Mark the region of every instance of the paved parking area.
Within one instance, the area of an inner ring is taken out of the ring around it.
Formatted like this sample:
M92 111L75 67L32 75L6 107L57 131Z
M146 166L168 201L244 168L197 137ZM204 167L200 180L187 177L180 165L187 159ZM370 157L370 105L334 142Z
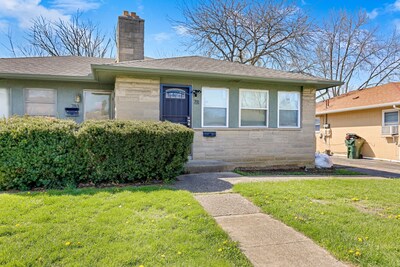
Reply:
M334 164L338 166L345 167L351 170L357 171L367 175L373 176L377 176L389 178L400 178L400 162L394 162L378 160L368 159L348 159L344 157L337 156L333 156L332 159Z

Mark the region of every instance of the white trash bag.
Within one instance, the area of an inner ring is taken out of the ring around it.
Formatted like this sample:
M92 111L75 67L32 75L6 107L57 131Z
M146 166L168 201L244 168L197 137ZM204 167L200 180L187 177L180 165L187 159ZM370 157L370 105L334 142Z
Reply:
M323 168L330 168L334 165L333 164L332 160L329 155L321 153L315 153L315 164L316 168L320 169Z

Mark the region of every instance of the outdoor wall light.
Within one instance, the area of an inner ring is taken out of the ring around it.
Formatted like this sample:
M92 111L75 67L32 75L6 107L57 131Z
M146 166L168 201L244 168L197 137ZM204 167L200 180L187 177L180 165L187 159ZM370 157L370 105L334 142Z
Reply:
M76 94L75 97L75 103L80 103L81 101L81 95L80 94Z
M200 92L201 94L201 90L195 89L197 90L193 90L192 92L195 97L197 97Z

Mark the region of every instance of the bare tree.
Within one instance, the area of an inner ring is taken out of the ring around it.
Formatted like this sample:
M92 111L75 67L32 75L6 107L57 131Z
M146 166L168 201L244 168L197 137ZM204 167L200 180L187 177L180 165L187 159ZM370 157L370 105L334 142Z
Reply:
M81 18L81 14L78 10L72 17L70 21L59 20L54 22L42 17L38 17L32 21L32 25L26 33L25 39L28 43L24 44L16 44L10 28L5 36L8 41L8 44L0 43L14 57L22 55L27 57L32 56L62 56L69 55L95 57L114 57L115 38L110 38L100 30L98 26L89 20L83 21Z
M187 2L183 4L182 13L185 19L181 21L174 21L175 26L185 30L190 39L187 43L189 49L216 58L246 64L283 68L287 67L287 63L296 60L302 50L306 49L309 43L311 32L311 26L308 16L291 1L281 0L277 1L271 0L262 1L252 0L245 1L237 0L202 0L194 7L189 6Z
M44 55L57 56L69 55L95 57L105 57L112 48L112 39L108 37L99 30L98 25L93 24L90 20L82 21L80 11L73 15L70 21L59 20L54 22L50 21L43 17L39 17L33 20L33 24L29 30L26 39L32 47L34 53L43 53Z
M343 81L344 85L329 89L319 95L319 97L324 99L340 95L354 89L362 89L366 87L378 85L400 77L400 38L399 34L395 32L390 36L380 35L377 29L370 26L366 13L361 11L356 14L349 14L343 10L338 12L332 12L328 20L325 21L314 37L315 50L313 63L307 71L315 75L330 79Z

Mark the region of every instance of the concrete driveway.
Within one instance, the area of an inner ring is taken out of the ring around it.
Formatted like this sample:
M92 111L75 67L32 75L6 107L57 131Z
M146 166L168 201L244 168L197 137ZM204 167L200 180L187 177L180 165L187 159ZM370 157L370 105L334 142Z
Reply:
M379 160L367 159L348 159L344 157L334 156L332 158L333 162L336 166L345 167L350 170L357 171L366 175L383 177L390 178L400 178L400 162L392 162Z

